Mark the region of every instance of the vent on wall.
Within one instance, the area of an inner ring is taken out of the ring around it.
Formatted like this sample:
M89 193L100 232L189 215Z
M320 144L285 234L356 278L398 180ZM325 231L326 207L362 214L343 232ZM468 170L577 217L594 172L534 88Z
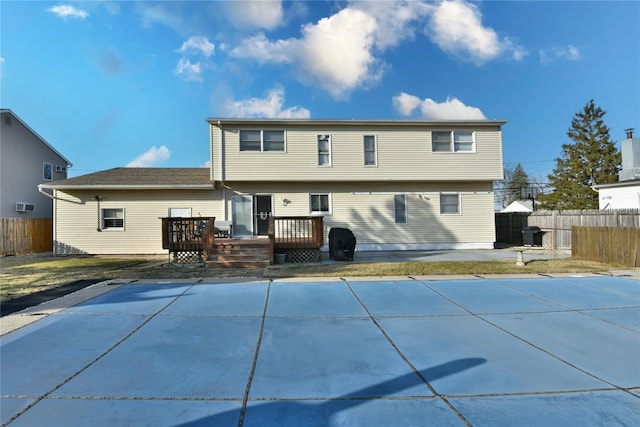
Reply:
M16 211L19 212L30 212L34 211L36 205L32 204L23 202L16 202Z
M61 165L56 165L55 168L56 172L64 172L66 170L65 166Z

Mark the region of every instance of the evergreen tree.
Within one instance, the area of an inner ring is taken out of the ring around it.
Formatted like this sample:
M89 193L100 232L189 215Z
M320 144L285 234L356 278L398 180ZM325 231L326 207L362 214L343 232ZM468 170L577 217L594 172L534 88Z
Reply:
M495 183L494 188L497 203L503 208L504 208L514 201L525 199L522 194L523 188L529 187L531 184L528 175L520 163L519 163L514 167L509 165L504 167L504 179Z
M603 117L607 113L595 105L591 99L581 112L577 112L566 135L574 142L562 145L562 157L556 159L556 166L552 173L548 176L553 192L546 194L540 195L539 200L544 209L560 210L567 209L595 209L599 208L598 199L598 193L590 187L594 185L618 181L618 173L621 163L621 156L614 143L610 140L609 129L603 122Z
M527 195L523 195L523 189L527 188L530 184L528 175L520 163L518 163L514 169L508 189L509 189L509 195L508 204L514 201L526 199Z

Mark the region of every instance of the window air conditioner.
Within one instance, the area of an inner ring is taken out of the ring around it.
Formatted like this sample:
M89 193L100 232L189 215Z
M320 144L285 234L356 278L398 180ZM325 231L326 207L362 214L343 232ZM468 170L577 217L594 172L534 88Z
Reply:
M55 170L56 168L56 172L64 172L66 169L66 167L62 165L56 165Z
M22 202L16 202L16 211L19 212L33 212L35 208L35 205L33 204Z

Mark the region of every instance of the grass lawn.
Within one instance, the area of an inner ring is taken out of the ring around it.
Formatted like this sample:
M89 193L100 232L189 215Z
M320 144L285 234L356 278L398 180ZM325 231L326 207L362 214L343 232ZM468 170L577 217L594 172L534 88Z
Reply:
M547 260L531 260L523 267L517 267L513 261L452 262L415 262L320 264L294 264L274 265L266 268L252 269L205 268L199 265L187 266L178 266L169 264L166 256L133 257L95 256L73 256L59 257L36 255L0 258L0 301L6 300L83 279L162 279L247 277L270 278L304 277L386 276L450 275L473 274L555 273L578 273L607 271L621 266L568 258Z

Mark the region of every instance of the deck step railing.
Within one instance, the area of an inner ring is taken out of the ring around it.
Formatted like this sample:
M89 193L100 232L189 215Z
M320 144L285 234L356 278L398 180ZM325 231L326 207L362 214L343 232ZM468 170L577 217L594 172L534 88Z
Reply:
M307 217L271 217L269 227L269 235L272 240L275 249L318 249L322 247L324 243L323 228L323 217L319 216L311 216Z

